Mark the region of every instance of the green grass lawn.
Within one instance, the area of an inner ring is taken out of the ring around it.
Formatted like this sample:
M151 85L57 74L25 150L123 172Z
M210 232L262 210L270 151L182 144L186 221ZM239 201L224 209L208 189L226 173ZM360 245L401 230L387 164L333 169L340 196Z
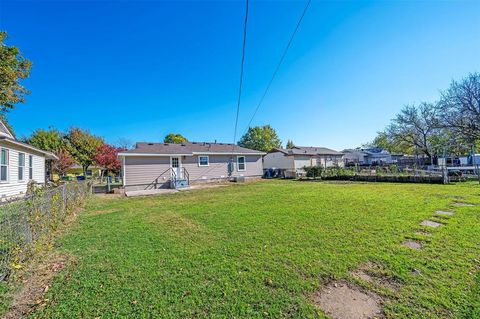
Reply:
M369 261L378 263L402 285L397 292L377 291L384 299L384 310L386 318L480 318L480 207L452 207L451 202L461 196L463 201L480 204L480 186L473 183L453 185L375 184L345 184L287 181L264 181L256 183L178 193L163 196L127 199L94 198L69 231L59 241L59 250L77 256L76 264L60 272L45 297L48 301L45 307L37 310L31 317L49 318L325 318L324 314L312 305L311 295L323 285L338 279L352 280L350 272ZM447 219L445 226L431 231L434 236L421 238L414 235L422 220L432 217L435 210L453 208L457 214ZM425 248L417 251L400 245L405 239L412 237L426 240ZM421 276L412 272L413 268L420 270Z

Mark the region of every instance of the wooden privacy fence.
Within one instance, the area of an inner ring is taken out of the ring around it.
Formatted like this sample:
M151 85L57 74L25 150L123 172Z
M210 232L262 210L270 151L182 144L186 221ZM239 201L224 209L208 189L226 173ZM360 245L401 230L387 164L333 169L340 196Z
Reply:
M48 242L49 237L64 221L66 217L74 213L76 209L82 206L86 201L91 192L91 184L87 182L70 182L56 188L37 191L33 194L12 202L4 204L0 206L0 280L4 280L12 270L19 267L31 254L34 248L43 243Z

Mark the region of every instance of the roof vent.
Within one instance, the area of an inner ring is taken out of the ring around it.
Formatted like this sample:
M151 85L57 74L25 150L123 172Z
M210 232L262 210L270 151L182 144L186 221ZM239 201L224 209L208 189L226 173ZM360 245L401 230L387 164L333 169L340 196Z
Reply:
M168 143L164 143L165 146L168 146L170 144Z
M148 143L148 145L153 146L155 144L153 143Z
M181 143L181 146L186 146L186 144L185 143Z

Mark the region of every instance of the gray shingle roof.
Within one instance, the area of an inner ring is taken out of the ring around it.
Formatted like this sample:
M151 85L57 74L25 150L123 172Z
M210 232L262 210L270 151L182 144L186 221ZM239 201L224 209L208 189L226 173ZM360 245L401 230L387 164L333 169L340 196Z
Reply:
M135 149L122 152L122 154L161 154L184 155L193 155L193 153L206 153L204 154L213 153L238 154L263 154L262 152L245 148L235 145L227 143L190 142L185 142L180 144L164 143L156 143L138 142Z

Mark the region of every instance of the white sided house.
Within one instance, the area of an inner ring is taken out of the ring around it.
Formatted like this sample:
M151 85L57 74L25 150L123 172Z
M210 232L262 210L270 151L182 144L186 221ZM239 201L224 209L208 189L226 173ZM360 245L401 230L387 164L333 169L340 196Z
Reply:
M56 159L55 155L49 152L41 150L25 143L17 141L2 121L0 121L0 201L9 199L25 195L27 188L28 181L34 181L39 184L43 185L46 181L46 159Z
M164 188L183 188L196 183L209 182L239 178L249 179L263 177L262 157L265 153L230 144L221 143L187 142L179 144L165 143L143 143L137 143L134 149L119 153L122 166L123 183L126 192Z
M336 166L344 166L343 154L334 150L323 147L304 147L296 146L290 149L273 149L264 156L264 169L269 170L278 170L283 171L286 177L293 177L304 173L304 167L315 166L329 167Z

